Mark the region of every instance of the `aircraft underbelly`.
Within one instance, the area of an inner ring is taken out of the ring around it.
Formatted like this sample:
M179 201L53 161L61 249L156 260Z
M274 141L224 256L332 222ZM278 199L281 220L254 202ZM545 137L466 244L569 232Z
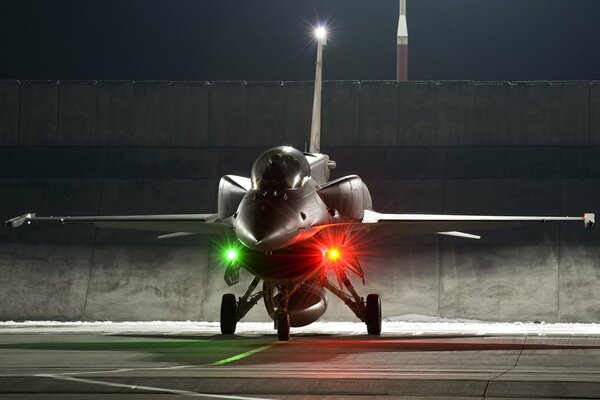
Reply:
M295 246L271 252L260 252L248 251L244 256L243 267L249 271L250 273L267 281L280 282L295 282L304 281L316 278L322 273L323 267L323 255L320 248L317 247L314 242L309 240Z

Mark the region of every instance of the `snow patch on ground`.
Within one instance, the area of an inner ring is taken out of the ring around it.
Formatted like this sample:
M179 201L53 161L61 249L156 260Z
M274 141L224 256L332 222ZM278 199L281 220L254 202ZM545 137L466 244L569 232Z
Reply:
M383 336L433 336L456 335L474 336L495 335L519 335L600 336L600 324L527 322L507 323L499 323L465 320L451 320L419 315L404 315L386 319L383 323ZM219 322L193 321L183 321L113 322L108 321L96 322L27 321L22 322L6 321L0 323L0 334L21 333L82 333L105 334L125 334L148 333L171 335L211 335L220 334ZM366 326L359 322L317 322L303 328L292 328L292 334L366 335ZM245 335L270 335L276 333L271 322L240 322L237 326L236 334Z

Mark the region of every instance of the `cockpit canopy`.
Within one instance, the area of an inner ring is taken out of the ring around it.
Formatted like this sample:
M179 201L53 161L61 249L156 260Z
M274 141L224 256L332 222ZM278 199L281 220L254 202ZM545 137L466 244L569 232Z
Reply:
M288 146L278 146L270 149L261 154L254 163L251 176L253 189L293 189L302 187L306 181L310 180L310 167L306 158L300 151Z

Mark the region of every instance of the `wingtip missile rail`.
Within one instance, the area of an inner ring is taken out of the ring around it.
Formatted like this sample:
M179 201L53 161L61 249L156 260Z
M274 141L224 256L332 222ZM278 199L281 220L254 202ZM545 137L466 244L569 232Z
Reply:
M19 227L25 223L29 223L31 219L35 217L37 215L34 213L27 213L20 216L5 221L5 223L7 227L15 228Z

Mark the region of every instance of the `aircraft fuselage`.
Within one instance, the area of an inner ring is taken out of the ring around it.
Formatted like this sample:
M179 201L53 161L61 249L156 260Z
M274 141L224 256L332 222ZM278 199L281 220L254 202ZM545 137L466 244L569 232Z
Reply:
M333 217L329 214L327 205L323 202L317 192L318 185L312 179L299 189L251 189L243 198L236 213L234 225L236 235L240 242L249 249L262 252L271 252L291 246L303 241L313 236L318 232L312 226L325 224L333 221Z

